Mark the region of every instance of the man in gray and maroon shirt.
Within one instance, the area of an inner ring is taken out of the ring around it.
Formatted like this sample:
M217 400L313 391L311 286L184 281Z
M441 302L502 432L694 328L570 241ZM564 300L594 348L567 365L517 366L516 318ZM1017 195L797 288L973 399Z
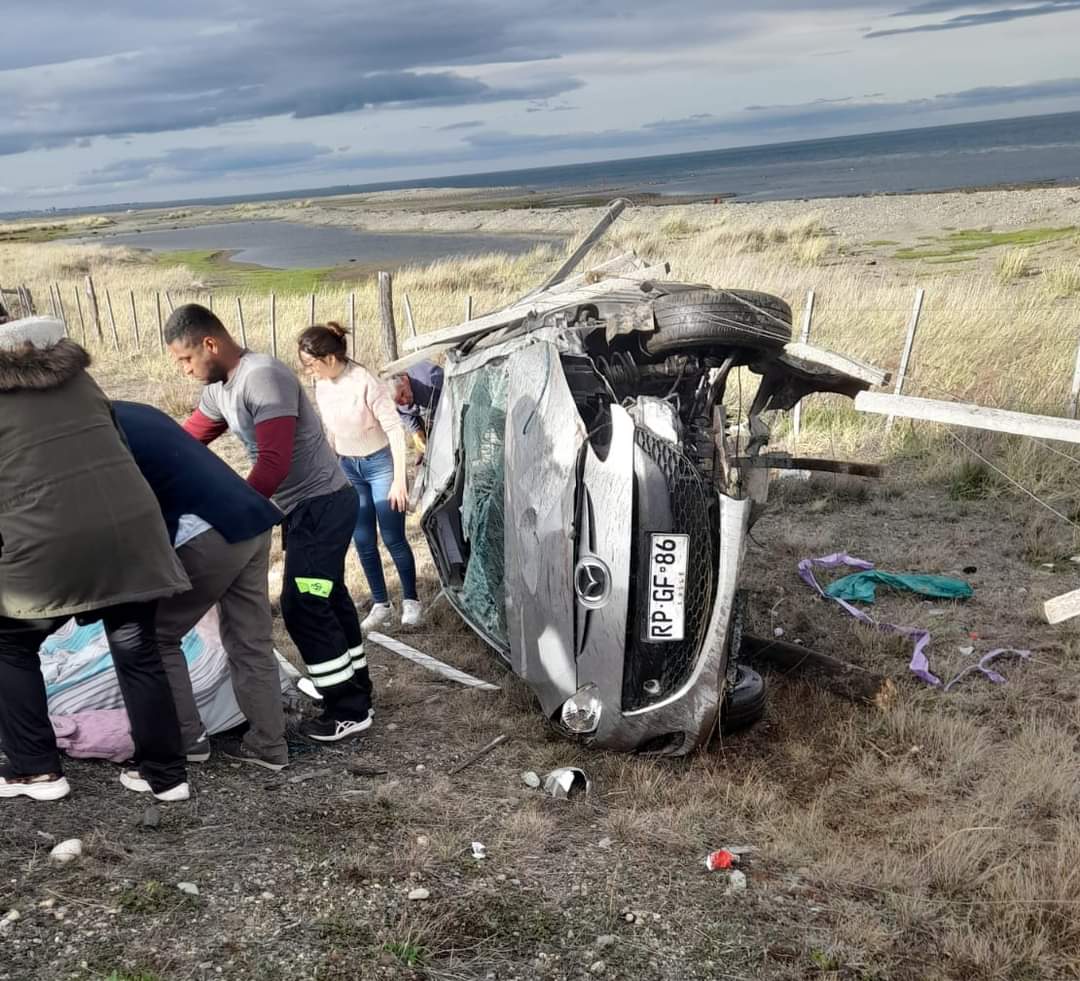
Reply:
M273 357L248 351L236 343L214 313L196 303L178 307L166 323L165 336L171 355L185 373L206 385L198 408L184 424L186 431L207 444L229 429L242 440L253 463L247 483L274 502L286 515L283 530L285 565L281 607L285 624L307 667L313 683L323 697L324 717L302 723L301 732L315 740L330 742L356 735L371 726L371 689L358 614L344 582L346 557L356 520L357 498L324 434L322 423L292 370Z

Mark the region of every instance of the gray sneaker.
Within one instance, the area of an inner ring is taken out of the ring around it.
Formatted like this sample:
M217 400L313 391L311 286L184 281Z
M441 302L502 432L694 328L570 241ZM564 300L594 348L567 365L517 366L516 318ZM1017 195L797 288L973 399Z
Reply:
M288 765L286 761L276 761L264 758L251 749L240 739L225 742L221 748L221 755L227 759L257 766L276 772L280 772Z

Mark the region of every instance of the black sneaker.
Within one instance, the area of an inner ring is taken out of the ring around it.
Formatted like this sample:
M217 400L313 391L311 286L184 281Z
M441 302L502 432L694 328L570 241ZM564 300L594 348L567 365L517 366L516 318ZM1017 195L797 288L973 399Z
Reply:
M287 766L287 760L283 762L267 759L259 755L249 747L241 739L225 741L221 746L221 755L230 760L246 763L261 767L278 773Z
M353 720L341 720L325 715L317 719L304 721L300 725L300 732L309 739L321 742L335 742L358 735L371 727L372 719L370 714L361 721Z

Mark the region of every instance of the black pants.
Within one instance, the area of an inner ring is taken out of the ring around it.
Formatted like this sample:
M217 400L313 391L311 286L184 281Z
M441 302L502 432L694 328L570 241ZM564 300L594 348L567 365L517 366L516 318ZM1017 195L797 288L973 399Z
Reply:
M179 728L171 692L155 640L155 602L117 606L100 612L132 731L136 764L155 792L166 790L187 779ZM0 742L16 774L29 775L63 772L54 732L49 720L46 691L38 654L43 641L69 618L26 620L0 618Z
M305 500L290 512L283 527L285 554L283 589L280 604L285 625L323 699L328 713L337 719L361 721L368 717L371 701L371 683L363 651L363 640L358 613L345 584L345 563L357 517L357 495L351 485L331 494Z

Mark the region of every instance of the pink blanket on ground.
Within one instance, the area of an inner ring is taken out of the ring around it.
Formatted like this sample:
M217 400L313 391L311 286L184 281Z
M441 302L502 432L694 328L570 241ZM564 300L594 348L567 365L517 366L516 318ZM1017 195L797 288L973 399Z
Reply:
M130 731L129 720L125 709L105 709L101 710L90 710L72 715L50 715L50 721L56 735L58 748L72 758L99 758L121 763L131 759L134 754L134 746Z

